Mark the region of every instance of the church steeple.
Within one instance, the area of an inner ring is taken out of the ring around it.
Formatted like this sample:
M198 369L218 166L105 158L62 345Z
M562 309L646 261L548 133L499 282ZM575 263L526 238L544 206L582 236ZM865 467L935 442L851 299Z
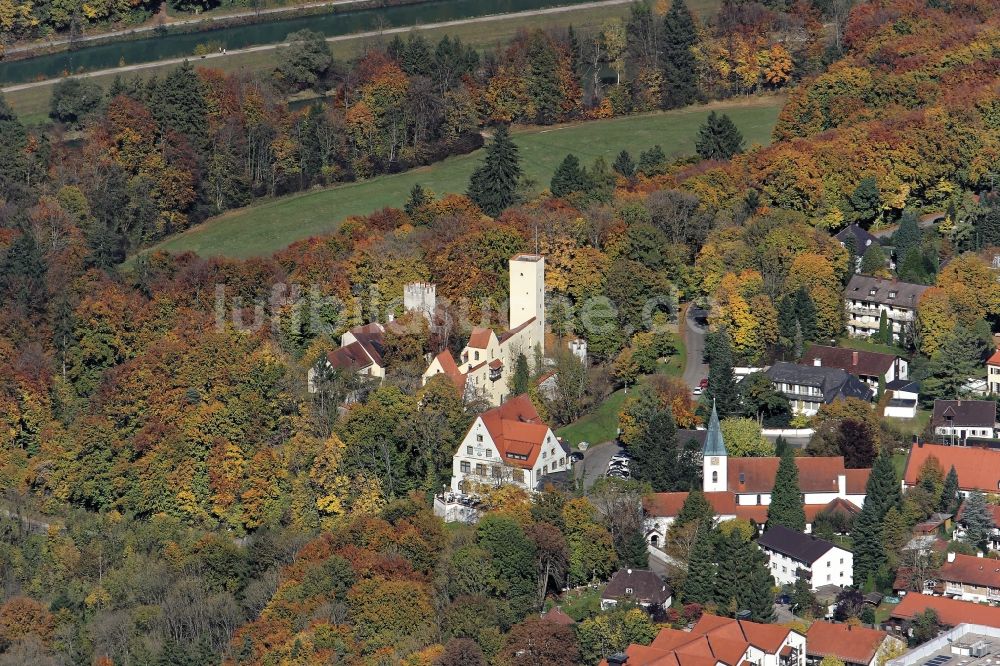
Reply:
M714 400L703 452L703 492L713 492L726 491L728 487L728 457Z
M717 413L715 402L713 399L713 405L703 452L703 456L728 456L721 430L720 422Z

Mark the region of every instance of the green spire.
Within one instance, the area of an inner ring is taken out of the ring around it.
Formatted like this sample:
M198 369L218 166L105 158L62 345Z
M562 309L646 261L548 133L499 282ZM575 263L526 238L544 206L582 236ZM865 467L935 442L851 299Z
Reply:
M703 452L703 456L728 456L725 446L720 424L714 400Z

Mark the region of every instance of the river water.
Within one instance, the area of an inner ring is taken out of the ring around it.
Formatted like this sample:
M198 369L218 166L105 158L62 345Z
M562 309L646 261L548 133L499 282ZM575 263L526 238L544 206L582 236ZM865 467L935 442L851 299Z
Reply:
M7 85L75 73L192 55L197 45L212 42L229 49L284 42L288 34L306 28L332 36L396 27L402 27L496 14L517 12L554 6L578 4L589 0L434 0L417 4L362 10L346 11L266 22L258 24L218 28L208 31L160 36L87 47L19 61L0 62L0 83Z

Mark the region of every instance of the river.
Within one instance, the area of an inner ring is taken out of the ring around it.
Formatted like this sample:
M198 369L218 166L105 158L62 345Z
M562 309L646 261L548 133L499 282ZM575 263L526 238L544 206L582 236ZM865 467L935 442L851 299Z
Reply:
M418 4L321 14L254 24L219 28L198 32L171 34L85 47L19 61L0 62L0 84L7 85L57 77L69 72L76 73L192 55L197 45L212 42L230 49L283 42L289 33L307 28L331 36L335 36L386 28L411 26L430 23L583 3L588 0L434 0Z

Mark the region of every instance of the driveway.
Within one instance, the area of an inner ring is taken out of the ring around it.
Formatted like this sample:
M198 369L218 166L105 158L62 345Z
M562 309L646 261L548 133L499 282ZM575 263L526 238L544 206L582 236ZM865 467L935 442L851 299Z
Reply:
M704 357L705 335L708 328L697 323L693 315L700 309L690 306L686 312L683 332L686 348L686 359L683 380L691 389L697 387L701 380L708 375L708 365L703 362Z
M607 471L610 460L615 454L624 451L615 441L610 441L599 444L592 444L584 453L584 459L573 466L578 479L582 480L584 489L589 489Z

